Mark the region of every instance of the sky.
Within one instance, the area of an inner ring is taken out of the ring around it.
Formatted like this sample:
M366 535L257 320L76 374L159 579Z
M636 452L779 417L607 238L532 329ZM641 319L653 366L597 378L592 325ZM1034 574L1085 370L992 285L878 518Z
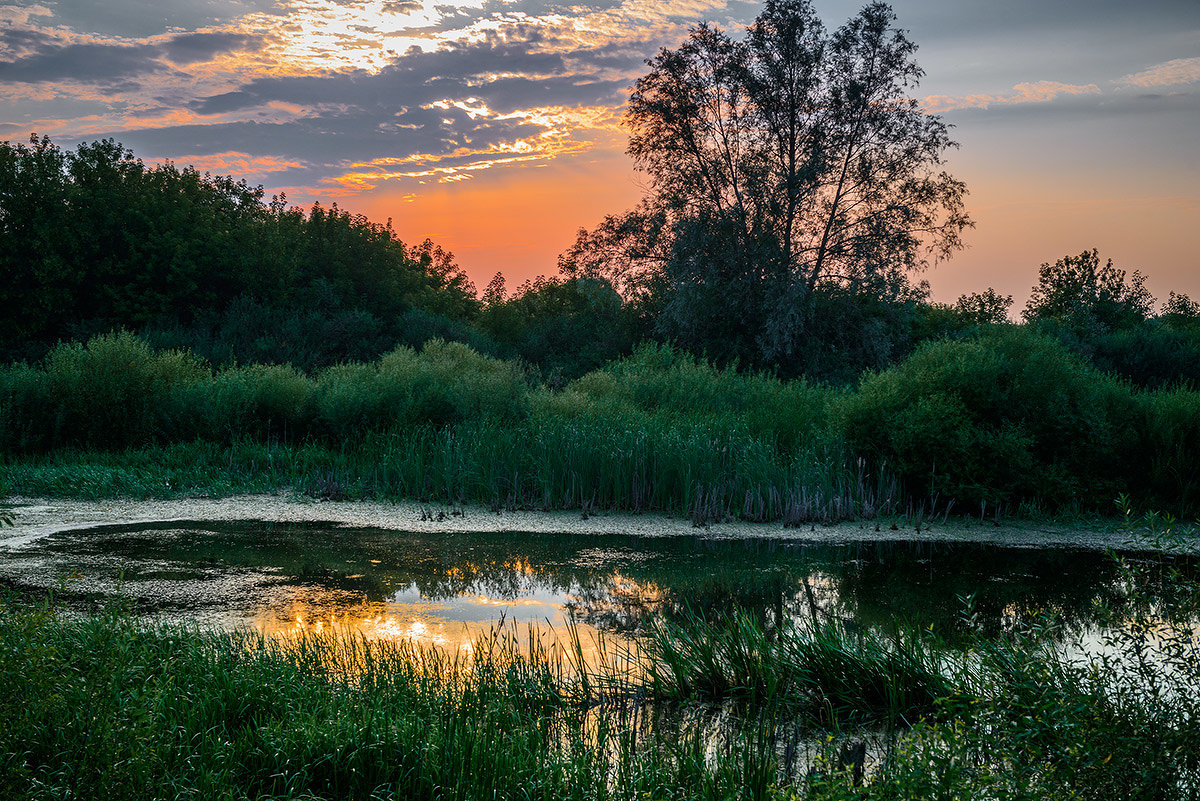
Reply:
M6 5L0 0L0 140L21 141L36 131L64 147L111 136L148 163L164 160L241 178L303 205L318 200L392 224L405 242L431 238L451 251L480 289L500 270L511 288L527 278L556 272L556 256L572 243L578 230L634 206L646 185L627 155L622 115L630 87L659 48L677 46L696 22L708 21L737 33L759 13L759 5L741 0L49 0ZM1141 270L1160 301L1172 290L1200 299L1200 2L1189 0L894 0L898 23L918 45L917 59L926 74L913 96L954 126L948 169L969 187L968 208L977 226L966 234L967 249L926 273L935 300L953 302L960 294L992 287L1023 305L1043 263L1094 248L1127 271ZM813 0L830 30L857 13L861 2Z

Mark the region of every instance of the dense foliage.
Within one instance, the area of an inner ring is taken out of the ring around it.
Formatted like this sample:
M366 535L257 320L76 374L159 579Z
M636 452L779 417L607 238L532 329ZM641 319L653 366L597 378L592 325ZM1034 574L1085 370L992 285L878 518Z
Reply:
M210 336L228 320L229 358L285 360L319 341L316 336L300 337L290 351L284 338L298 331L344 326L340 344L368 331L393 344L403 335L402 316L414 310L454 321L470 319L478 308L472 287L449 255L429 242L410 248L397 239L390 228L338 209L315 205L306 213L277 198L265 205L261 188L167 163L149 168L113 140L97 141L66 152L43 137L26 144L0 143L0 346L7 357L39 354L59 340L79 339L116 328L184 330L188 340ZM329 359L378 356L378 352L328 353ZM249 349L239 340L254 336ZM247 305L260 313L245 315Z
M1200 485L1193 467L1200 458L1200 393L1186 388L1143 390L1096 369L1052 337L1009 324L926 345L899 365L867 376L852 390L718 367L668 347L650 344L560 387L542 383L518 363L479 354L464 344L430 340L420 352L401 345L375 361L346 363L308 373L287 365L251 365L214 371L187 351L156 351L130 333L97 336L85 344L60 344L40 364L0 367L0 446L11 461L1 472L11 491L77 494L46 478L72 462L72 449L88 449L92 461L120 472L122 449L152 449L128 464L194 458L194 468L131 492L227 491L239 470L265 470L273 487L315 488L317 477L338 473L339 495L407 497L513 506L654 509L692 514L699 523L731 516L796 523L955 503L960 512L1020 508L1107 512L1118 493L1130 493L1138 503L1190 514L1200 510ZM96 479L95 494L114 479Z

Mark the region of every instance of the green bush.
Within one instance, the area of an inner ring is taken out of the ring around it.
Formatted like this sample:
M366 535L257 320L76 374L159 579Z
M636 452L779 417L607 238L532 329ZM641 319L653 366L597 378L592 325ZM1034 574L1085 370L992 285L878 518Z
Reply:
M787 453L809 445L827 430L829 403L843 392L812 384L802 379L783 381L768 375L738 372L734 367L721 368L665 345L648 344L638 347L631 356L586 375L568 385L562 399L562 408L605 408L625 414L656 414L675 421L693 421L699 417L727 424L773 440Z
M864 378L857 394L845 396L838 407L845 436L853 448L876 463L886 463L901 476L909 491L920 497L935 494L975 505L1038 499L1056 507L1082 504L1102 508L1127 487L1131 464L1138 463L1141 419L1138 400L1127 385L1094 369L1052 339L1008 325L966 341L941 341L924 346L903 364Z
M145 342L126 331L95 336L86 343L61 344L52 350L40 369L18 365L5 371L3 385L7 447L23 450L52 448L69 445L104 447L138 446L169 436L188 426L189 411L182 402L184 392L210 377L209 369L191 354L175 351L154 353Z
M1146 499L1150 508L1173 509L1183 515L1194 516L1200 513L1200 391L1177 389L1150 393L1144 396L1145 433L1142 445L1144 470L1128 470L1135 486Z
M478 354L462 343L447 343L437 339L429 341L420 353L402 345L374 363L341 365L318 374L315 398L316 414L319 424L333 436L348 437L365 429L378 430L423 424L442 425L476 419L517 419L527 415L529 390L521 369L514 364Z
M216 374L212 381L196 387L189 406L198 410L197 420L204 422L204 427L195 431L194 435L209 438L222 433L228 440L247 435L257 437L286 436L306 421L309 403L315 388L314 382L291 366L265 365L252 365L247 367L226 369Z

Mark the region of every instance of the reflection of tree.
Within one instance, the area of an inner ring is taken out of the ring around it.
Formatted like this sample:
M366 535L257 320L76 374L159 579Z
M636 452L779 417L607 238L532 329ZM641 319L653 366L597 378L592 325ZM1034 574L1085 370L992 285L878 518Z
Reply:
M932 624L937 632L951 639L965 634L972 625L976 633L991 636L1051 613L1066 627L1077 630L1099 622L1098 605L1119 609L1147 596L1144 592L1119 583L1116 565L1108 554L1093 551L1050 549L1000 549L983 545L927 543L923 544L886 544L856 547L856 558L846 560L840 570L834 572L841 612L865 625L889 627L905 621L925 627ZM967 622L965 599L971 596L972 618Z
M581 621L607 630L637 631L657 616L677 616L685 609L715 621L735 611L754 613L771 627L786 619L838 620L853 626L891 628L899 621L933 628L952 641L971 629L990 636L1049 611L1074 630L1098 623L1100 605L1118 614L1156 603L1159 590L1131 586L1104 553L1055 549L1008 549L976 544L914 543L862 543L838 546L766 541L717 541L694 538L644 539L616 536L505 533L466 535L417 534L312 524L177 523L116 526L61 540L51 546L67 561L82 548L131 565L153 561L215 574L222 571L270 574L274 585L306 586L365 604L386 603L400 590L415 587L424 598L436 601L474 594L507 601L538 593L565 596L569 612ZM973 596L973 622L965 620L962 597Z

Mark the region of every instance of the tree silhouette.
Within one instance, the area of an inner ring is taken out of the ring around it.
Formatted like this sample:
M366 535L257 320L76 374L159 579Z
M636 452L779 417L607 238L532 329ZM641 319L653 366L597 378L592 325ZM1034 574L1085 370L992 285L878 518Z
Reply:
M924 113L909 95L923 73L913 60L915 45L894 25L896 17L885 3L872 3L834 33L827 34L808 0L770 0L740 42L708 23L697 26L678 50L665 49L647 63L651 70L637 82L626 117L632 131L628 152L649 179L649 191L636 210L608 218L592 231L583 231L559 264L567 275L602 275L628 297L661 294L660 333L719 357L761 361L786 358L798 349L813 312L815 294L824 286L903 294L906 276L961 248L961 231L971 224L962 204L967 188L941 169L942 155L952 145L946 124L936 115Z
M1101 265L1097 249L1065 257L1052 264L1044 263L1039 267L1039 283L1034 288L1024 311L1025 320L1049 320L1077 329L1082 333L1094 335L1144 322L1152 313L1155 299L1145 286L1145 278L1138 270L1128 277L1126 271L1115 267L1111 259Z

